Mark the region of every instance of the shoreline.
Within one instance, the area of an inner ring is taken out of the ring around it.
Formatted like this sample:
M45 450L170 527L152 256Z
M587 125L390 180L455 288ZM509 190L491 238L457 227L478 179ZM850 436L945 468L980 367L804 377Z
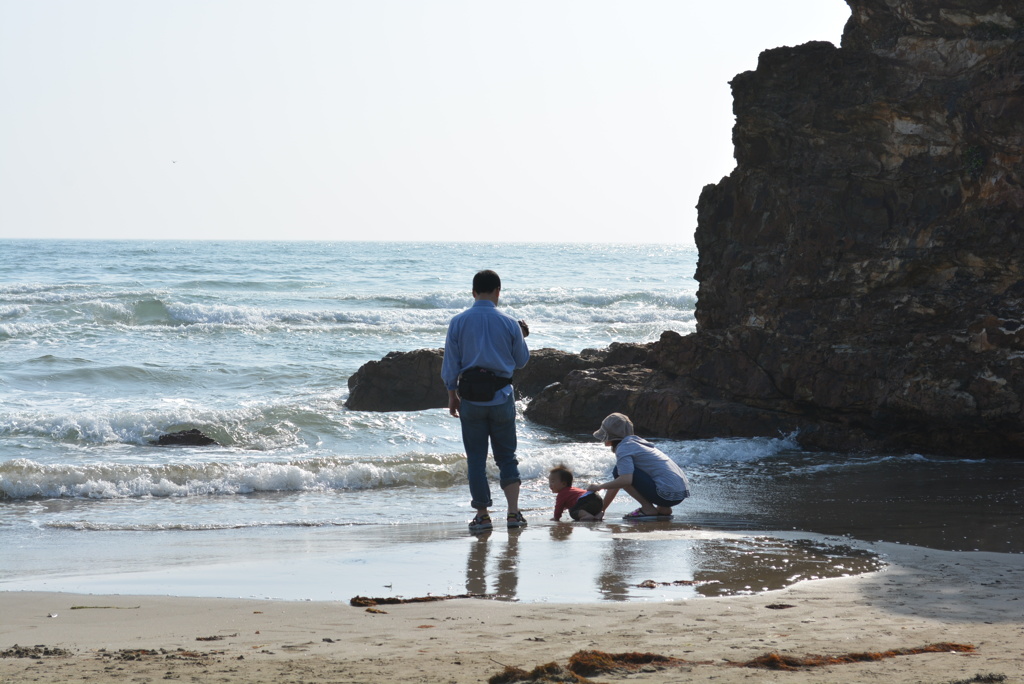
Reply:
M871 547L886 557L886 569L853 577L804 581L780 590L740 596L592 603L521 603L468 599L380 606L373 612L338 601L289 601L0 591L0 681L138 681L185 678L197 681L249 682L320 681L358 682L409 681L482 682L509 666L528 670L553 661L566 668L570 657L579 650L653 653L687 661L661 669L651 664L628 676L628 682L757 681L776 682L866 681L946 683L989 673L1006 676L1005 682L1024 682L1024 555L944 551L879 542ZM972 645L974 653L936 652L781 672L749 669L735 665L773 652L799 657L915 649L939 643ZM13 645L67 650L68 654L10 657ZM591 674L600 681L623 681L624 673Z

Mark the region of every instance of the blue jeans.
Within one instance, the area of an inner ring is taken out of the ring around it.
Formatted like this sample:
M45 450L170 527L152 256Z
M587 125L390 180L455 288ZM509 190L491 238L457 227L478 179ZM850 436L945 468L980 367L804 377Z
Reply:
M467 457L467 466L472 508L479 510L493 506L486 472L487 456L489 443L499 470L501 489L521 481L515 452L517 447L515 398L510 394L507 401L501 404L489 406L463 401L459 410L463 442Z

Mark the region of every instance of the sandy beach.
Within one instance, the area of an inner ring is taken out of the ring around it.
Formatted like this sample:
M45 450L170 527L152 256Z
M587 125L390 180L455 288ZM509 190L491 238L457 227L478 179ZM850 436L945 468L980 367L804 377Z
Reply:
M562 669L561 679L526 678L519 681L580 681L568 670L572 656L581 651L652 653L676 660L602 672L585 671L590 681L669 682L899 682L1024 681L1024 555L941 551L880 542L869 547L886 558L885 570L853 577L804 581L782 590L719 598L700 597L662 602L521 603L474 598L356 608L347 601L281 601L0 591L0 682L128 681L307 682L485 682L513 667L528 673L551 662ZM744 664L770 653L801 658L896 651L872 662L847 662L782 671L750 668ZM912 652L936 644L955 644L933 652Z

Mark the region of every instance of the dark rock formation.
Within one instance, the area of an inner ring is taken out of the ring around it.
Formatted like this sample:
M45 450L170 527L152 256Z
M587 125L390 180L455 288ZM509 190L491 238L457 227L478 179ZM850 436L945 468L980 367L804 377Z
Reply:
M162 435L156 440L151 441L150 444L158 446L204 446L219 445L217 441L209 437L196 428L178 431Z
M560 381L573 371L645 362L652 345L625 343L613 343L609 348L601 350L587 349L578 354L547 348L531 351L531 358L525 367L516 371L513 379L517 398L534 397L546 387Z
M673 437L772 434L798 429L804 446L841 450L871 448L981 455L1020 455L1024 440L1024 162L1024 3L1014 0L847 0L853 10L839 49L825 42L763 52L757 68L733 79L736 169L720 183L705 188L698 203L698 332L686 337L666 333L651 354L650 367L577 372L537 396L526 415L548 425L587 430L609 410L629 411L640 430Z
M346 403L347 407L354 410L381 411L413 411L448 406L448 394L440 378L443 355L443 349L422 349L409 352L391 352L379 361L369 361L347 380L350 393Z
M569 373L561 382L550 386L533 398L526 408L526 416L535 422L571 431L588 432L595 430L609 413L620 412L632 416L638 433L663 436L694 437L724 436L748 437L791 432L806 425L794 416L788 419L775 411L718 398L685 375L666 373L657 365L657 355L665 353L665 341L690 340L693 336L682 338L677 333L666 332L653 350L647 365L608 366Z
M350 394L345 406L354 410L377 411L409 411L448 407L448 394L440 378L444 349L422 349L409 352L391 352L379 361L371 361L363 365L348 381ZM642 363L646 358L652 345L614 343L606 350L584 350L580 355L549 348L532 350L529 363L514 374L513 385L518 398L533 396L549 385L563 379L570 371L612 365Z

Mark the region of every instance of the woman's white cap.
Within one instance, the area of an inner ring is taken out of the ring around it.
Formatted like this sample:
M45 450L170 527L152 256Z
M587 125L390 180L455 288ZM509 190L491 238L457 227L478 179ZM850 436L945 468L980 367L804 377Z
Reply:
M632 422L626 415L619 413L612 413L604 419L599 430L593 433L595 438L602 441L611 441L620 440L626 436L633 435L634 431Z

